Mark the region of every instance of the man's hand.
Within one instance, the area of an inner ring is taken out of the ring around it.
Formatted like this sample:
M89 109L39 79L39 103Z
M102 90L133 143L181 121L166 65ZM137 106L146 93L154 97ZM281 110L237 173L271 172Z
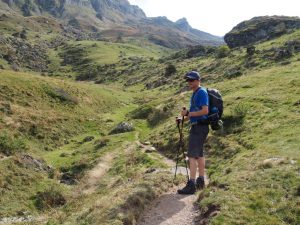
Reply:
M182 111L181 112L181 116L188 116L189 111L185 108L187 107L183 107Z
M177 115L176 119L176 123L179 123L177 124L181 123L182 119L183 118L179 118Z

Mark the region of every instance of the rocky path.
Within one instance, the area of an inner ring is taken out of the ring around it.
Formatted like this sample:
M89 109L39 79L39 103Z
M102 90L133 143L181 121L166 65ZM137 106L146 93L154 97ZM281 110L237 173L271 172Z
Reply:
M160 198L153 202L151 206L145 210L143 215L142 215L140 220L138 221L138 225L190 225L194 224L196 216L198 215L197 208L194 204L196 200L196 195L180 195L176 194L176 189L175 189L161 196Z
M194 203L196 202L197 195L177 195L177 187L172 188L169 192L164 194L154 201L149 207L145 209L144 214L140 218L137 224L140 225L191 225L195 224L195 220L199 214L197 207ZM172 160L166 158L166 157L162 156L163 161L169 166L169 170L174 174L176 163ZM186 175L186 167L178 167L177 174ZM140 143L139 144L144 148L148 147Z

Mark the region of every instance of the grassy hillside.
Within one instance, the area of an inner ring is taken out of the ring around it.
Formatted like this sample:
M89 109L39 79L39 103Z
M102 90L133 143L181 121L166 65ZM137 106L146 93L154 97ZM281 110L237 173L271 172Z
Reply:
M213 206L220 206L221 212L217 217L213 219L212 224L283 224L298 224L300 220L300 213L298 205L300 200L299 191L300 178L299 173L299 144L298 137L300 133L299 126L300 121L298 105L299 87L300 81L298 75L300 67L300 63L298 62L292 65L284 67L276 67L228 82L224 82L215 85L225 94L226 108L225 119L225 128L223 133L210 138L208 149L208 156L210 160L208 171L211 179L210 188L204 192L205 198L199 202L203 212Z
M41 74L27 61L16 51L9 51L1 56L0 62L4 69L0 69L0 218L27 218L26 224L99 224L134 224L144 207L158 195L172 187L172 174L166 171L165 161L159 154L140 142L150 141L157 149L170 158L175 158L178 136L174 120L183 105L187 105L190 95L181 76L190 69L197 69L202 73L204 86L218 88L225 98L224 130L210 133L207 145L207 171L210 181L210 186L198 195L201 220L214 224L300 224L300 193L299 115L300 57L299 52L300 30L273 40L256 45L252 54L244 48L230 50L227 46L207 48L199 46L165 56L165 50L157 48L142 48L132 44L89 41L64 41L56 46L40 47L46 52L40 56L47 67ZM111 133L112 129L123 120L134 124L135 131L118 134ZM10 70L13 65L8 59L14 59L19 56L18 70L28 72L18 72ZM29 38L30 48L36 51L31 38ZM184 133L187 138L188 124ZM54 37L49 33L49 40Z
M145 98L146 94L133 89L126 93L120 85L97 85L89 83L80 83L25 73L2 70L0 74L1 87L0 92L0 125L1 129L0 142L0 159L1 177L0 181L1 197L0 216L12 222L14 218L22 218L29 223L35 224L49 220L55 224L63 221L67 224L73 224L77 221L88 223L103 224L112 222L121 224L125 221L131 221L135 219L147 203L160 193L172 185L171 174L167 172L149 173L149 169L166 167L158 153L145 153L145 149L135 143L147 124L143 121L135 121L135 131L123 134L110 134L116 124L127 119L131 120L127 114L137 108L137 100ZM95 183L89 180L88 171L103 161L109 169L102 179ZM107 204L107 197L114 200L114 204ZM133 208L127 209L133 202L137 205ZM102 205L100 213L98 205ZM86 189L92 192L85 193ZM94 198L98 199L95 204Z

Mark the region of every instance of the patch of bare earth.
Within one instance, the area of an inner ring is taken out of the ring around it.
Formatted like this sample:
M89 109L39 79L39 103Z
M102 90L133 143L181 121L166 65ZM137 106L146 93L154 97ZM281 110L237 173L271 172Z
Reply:
M138 225L190 225L194 224L196 218L199 213L197 206L193 205L196 200L196 195L180 195L176 194L176 190L175 189L163 195L158 199L153 202L153 204L146 209L138 222Z

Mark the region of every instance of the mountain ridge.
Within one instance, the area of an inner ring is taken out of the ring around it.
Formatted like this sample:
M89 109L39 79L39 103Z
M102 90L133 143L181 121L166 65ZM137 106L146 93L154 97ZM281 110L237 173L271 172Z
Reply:
M32 16L40 16L53 17L61 22L72 26L82 31L93 32L101 32L105 35L107 33L116 33L112 36L107 37L115 41L121 34L124 38L131 37L142 39L146 37L151 42L169 48L181 48L193 45L212 45L216 46L224 43L221 37L214 36L205 32L194 29L188 23L186 19L174 23L165 17L146 17L145 13L138 6L132 5L126 0L119 0L115 1L107 0L61 0L57 1L31 0L26 1L22 0L2 0L0 3L0 11L14 13L30 18ZM170 42L168 38L172 39Z

